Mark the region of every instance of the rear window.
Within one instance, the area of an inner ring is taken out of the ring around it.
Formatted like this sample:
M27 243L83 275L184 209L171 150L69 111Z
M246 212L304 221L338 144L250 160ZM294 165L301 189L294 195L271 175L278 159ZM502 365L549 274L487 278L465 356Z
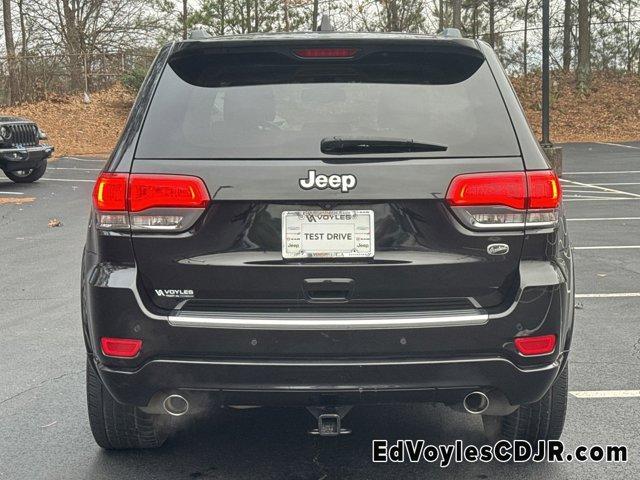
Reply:
M361 138L396 138L443 145L448 149L438 152L398 153L381 155L424 157L517 156L519 149L506 109L490 70L480 53L460 53L429 51L407 52L397 51L361 52L352 59L313 60L296 58L292 49L286 52L230 53L214 53L183 56L170 61L164 71L149 109L136 152L136 158L175 159L250 159L325 158L333 156L321 152L322 139L337 137Z

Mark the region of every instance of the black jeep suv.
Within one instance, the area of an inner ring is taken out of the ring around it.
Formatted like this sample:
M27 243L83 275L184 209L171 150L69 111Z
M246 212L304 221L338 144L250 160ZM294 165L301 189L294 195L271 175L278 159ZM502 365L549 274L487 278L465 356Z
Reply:
M562 209L560 184L531 132L517 98L493 51L483 42L447 36L318 32L224 37L177 42L162 48L141 90L117 148L96 183L82 270L82 313L87 352L87 387L90 424L97 443L104 448L154 447L164 443L171 417L218 406L305 405L317 416L320 435L341 433L340 420L351 405L438 401L482 416L489 439L554 439L561 434L566 408L568 355L572 333L574 299L572 258Z
M54 148L47 144L42 143L41 140L46 140L46 136L35 123L25 118L0 116L0 168L8 178L17 183L30 183L36 181L44 175L47 167L47 159L52 155Z

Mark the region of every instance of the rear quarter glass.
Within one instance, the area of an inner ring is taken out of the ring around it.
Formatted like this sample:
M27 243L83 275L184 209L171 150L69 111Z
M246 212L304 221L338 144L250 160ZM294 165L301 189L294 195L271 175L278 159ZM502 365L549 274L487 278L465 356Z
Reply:
M257 55L231 53L193 55L172 60L167 64L151 104L136 152L136 158L160 159L317 158L332 157L320 151L321 139L336 136L402 138L447 145L447 151L397 154L393 156L435 157L519 156L520 152L508 113L489 67L480 52L469 53L468 49L459 53L423 52L376 52L351 59L312 61L274 52Z

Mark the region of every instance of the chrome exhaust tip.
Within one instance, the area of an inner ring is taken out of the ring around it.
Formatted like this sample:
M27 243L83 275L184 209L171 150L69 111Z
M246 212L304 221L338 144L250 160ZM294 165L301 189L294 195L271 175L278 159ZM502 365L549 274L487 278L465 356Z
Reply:
M484 393L480 391L475 391L470 393L464 398L463 402L463 406L465 410L469 413L477 415L484 413L489 407L489 400L488 396Z
M177 394L173 394L166 397L162 403L164 411L168 414L176 417L181 416L187 413L189 409L189 402L182 396Z

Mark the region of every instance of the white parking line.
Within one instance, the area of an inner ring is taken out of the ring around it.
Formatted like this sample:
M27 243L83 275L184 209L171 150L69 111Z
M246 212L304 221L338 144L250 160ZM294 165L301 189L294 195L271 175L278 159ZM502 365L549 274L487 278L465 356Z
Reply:
M579 198L566 198L562 201L569 202L592 201L639 201L640 198L636 198L614 197L581 197Z
M568 183L572 185L577 185L582 187L586 187L592 189L598 190L602 192L619 194L629 196L635 198L640 198L640 194L604 187L593 184L584 183L570 180L562 179L563 182Z
M48 167L48 170L69 170L90 171L102 171L102 169L94 168L74 167Z
M605 186L623 186L640 185L640 182L607 182L603 183L597 182L599 183L595 183L592 185Z
M592 171L570 172L563 172L563 175L592 175L613 174L623 174L636 173L640 173L640 170L616 170L614 171Z
M626 292L622 293L611 293L589 294L576 294L575 297L578 298L623 298L636 297L640 297L640 292Z
M606 250L629 249L640 249L640 245L618 245L614 246L575 246L571 248L574 250Z
M9 195L23 195L24 193L22 192L0 191L0 194Z
M598 390L594 391L570 391L569 393L573 396L577 398L631 398L640 397L640 390Z
M92 158L82 158L70 156L66 156L61 158L65 158L77 161L98 162L106 162L107 160L108 159Z
M70 179L50 178L44 178L43 176L42 180L52 181L71 182L86 182L95 183L95 180L79 179Z
M633 146L615 143L603 142L597 142L604 145L616 146L632 149L636 149L640 150L640 147Z
M612 221L635 220L640 220L640 217L593 217L591 218L567 218L567 222L575 222L596 221Z

